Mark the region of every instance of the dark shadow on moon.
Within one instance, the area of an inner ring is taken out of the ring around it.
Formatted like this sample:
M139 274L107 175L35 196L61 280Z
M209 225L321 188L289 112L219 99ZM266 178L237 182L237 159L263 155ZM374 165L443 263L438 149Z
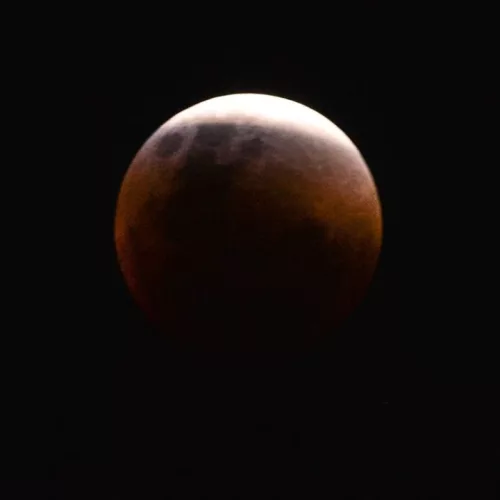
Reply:
M231 124L215 124L209 123L207 124L202 124L198 125L192 147L196 151L204 150L208 148L218 148L223 146L238 136L238 126Z
M255 136L256 130L247 130L243 127L231 124L211 124L199 124L190 146L185 154L183 165L177 173L173 183L174 191L165 209L165 220L171 240L182 244L198 242L206 247L216 241L220 243L228 239L227 219L231 211L229 196L235 177L245 165L256 161L263 155L266 145L261 138Z
M269 205L268 213L277 212L276 226L272 236L263 237L259 232L259 223L251 226L250 233L236 223L233 214L235 209L234 188L236 177L246 165L261 158L270 146L258 135L259 131L231 125L198 125L195 136L184 155L183 164L174 177L172 194L164 206L161 218L168 240L178 251L163 283L157 282L158 299L172 297L176 319L169 318L171 329L188 330L190 338L198 338L198 345L211 340L229 345L246 342L291 344L294 336L304 338L304 332L323 320L320 311L326 306L317 302L318 298L327 296L331 282L341 278L342 271L334 264L324 224L307 217L292 221L279 218L279 194L269 191L261 202Z
M364 270L359 268L354 256L341 241L332 246L324 221L306 214L301 197L287 197L287 190L282 187L290 180L289 167L275 166L273 176L277 179L258 191L241 189L241 174L251 164L271 158L276 165L277 151L286 145L289 158L304 157L300 143L280 135L279 140L269 135L269 130L234 124L207 123L191 127L188 135L173 131L158 139L155 154L165 159L183 149L166 199L157 199L144 215L151 229L144 237L154 241L154 246L139 242L131 235L130 245L139 265L147 267L141 288L143 306L163 329L198 346L213 347L223 346L244 350L258 345L274 348L304 344L303 340L330 328L330 316L341 317L352 293L347 281L350 277L355 282L363 279Z
M184 142L184 138L182 134L177 132L173 133L163 135L158 141L156 148L156 154L161 158L167 158L178 152Z
M255 160L259 158L263 155L265 148L265 144L263 140L259 137L255 137L250 139L249 139L242 142L240 147L240 151L243 158L247 158L251 160Z

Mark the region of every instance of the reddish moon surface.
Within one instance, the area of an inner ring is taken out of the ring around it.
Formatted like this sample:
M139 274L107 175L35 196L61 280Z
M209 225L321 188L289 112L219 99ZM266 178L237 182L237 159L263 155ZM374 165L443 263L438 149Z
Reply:
M374 180L361 154L349 138L328 119L307 107L289 100L261 94L234 94L204 101L177 114L155 131L138 152L125 175L118 198L115 223L115 241L119 264L128 287L135 300L159 331L189 345L203 349L286 350L307 346L320 336L330 334L350 315L362 299L372 278L381 248L382 228L381 208Z

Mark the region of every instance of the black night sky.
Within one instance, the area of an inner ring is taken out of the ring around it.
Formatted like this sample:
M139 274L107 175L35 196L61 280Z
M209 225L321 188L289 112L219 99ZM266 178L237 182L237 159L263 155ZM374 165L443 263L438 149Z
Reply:
M64 406L65 453L59 459L56 473L64 485L64 498L150 499L379 498L453 498L457 492L467 492L467 498L492 499L493 484L483 442L487 438L472 418L474 432L462 432L467 418L463 393L475 394L474 390L453 382L454 368L443 355L450 341L450 333L413 327L414 317L403 313L408 268L402 238L404 221L402 176L407 166L395 143L405 123L400 120L402 100L394 96L382 72L372 71L359 76L328 71L328 65L277 60L262 65L212 60L173 72L150 89L104 92L88 96L86 101L93 116L91 126L96 183L94 195L96 281L86 307L94 325L71 343L72 380ZM209 97L240 92L266 93L292 99L313 108L343 128L363 154L378 186L384 217L384 241L379 266L365 301L333 340L324 340L315 350L290 358L190 354L155 333L131 298L118 268L113 239L114 211L120 183L135 153L156 128L176 113Z

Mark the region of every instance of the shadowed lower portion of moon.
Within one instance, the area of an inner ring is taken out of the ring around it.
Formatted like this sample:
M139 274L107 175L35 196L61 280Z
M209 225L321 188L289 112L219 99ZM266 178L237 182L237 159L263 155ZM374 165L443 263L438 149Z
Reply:
M269 125L265 120L230 122L204 116L169 126L169 122L152 135L134 159L124 179L118 200L115 230L115 238L120 265L132 295L158 329L188 345L204 349L286 350L304 347L319 336L332 332L352 311L362 298L374 271L381 245L381 216L377 193L369 172L355 147L313 135L309 131Z

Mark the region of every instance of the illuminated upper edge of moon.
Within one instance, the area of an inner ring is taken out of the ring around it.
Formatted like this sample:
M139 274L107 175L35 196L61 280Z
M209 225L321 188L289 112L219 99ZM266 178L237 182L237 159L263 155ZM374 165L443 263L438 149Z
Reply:
M195 121L206 119L210 121L238 123L238 122L266 124L272 126L286 127L305 130L344 142L353 146L351 139L337 126L323 115L304 105L288 99L271 95L251 93L241 93L215 97L196 104L180 112L163 124L161 128L166 127L172 127Z

